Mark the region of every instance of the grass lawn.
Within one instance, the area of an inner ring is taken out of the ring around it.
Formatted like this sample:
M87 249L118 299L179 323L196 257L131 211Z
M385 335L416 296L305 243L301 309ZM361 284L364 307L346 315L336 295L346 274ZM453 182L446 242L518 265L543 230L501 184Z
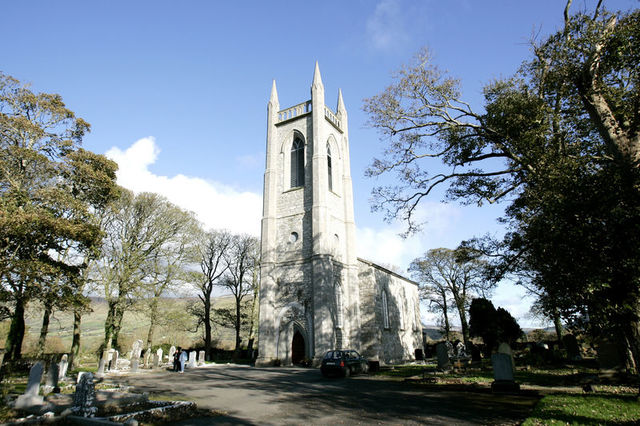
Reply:
M586 394L578 393L555 393L542 398L524 425L589 425L612 424L623 425L640 424L640 403L637 398L637 388L631 385L600 385L594 385L595 393ZM514 373L515 379L520 384L546 387L569 386L580 392L579 382L575 379L581 373L596 374L597 370L582 367L578 368L556 368L550 367L527 370L518 370ZM435 376L438 384L455 383L491 383L493 379L493 371L485 366L485 368L471 368L459 372L439 373ZM404 365L380 371L377 375L400 378L422 376L424 371L426 377L432 377L436 365ZM548 390L554 392L553 387Z
M569 395L558 394L545 396L538 404L530 416L523 424L527 426L538 425L588 425L611 424L640 424L640 404L635 395L598 394L594 395L579 394Z

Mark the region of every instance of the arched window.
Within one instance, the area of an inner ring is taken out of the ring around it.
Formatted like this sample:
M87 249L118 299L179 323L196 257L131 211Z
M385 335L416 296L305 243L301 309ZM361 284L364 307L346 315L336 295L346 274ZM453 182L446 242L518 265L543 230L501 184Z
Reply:
M390 329L389 318L388 303L386 290L382 290L382 304L383 324L383 328L385 329Z
M299 137L295 137L292 145L291 154L291 188L299 187L304 185L304 143Z
M331 144L327 143L327 155L328 175L328 187L331 192L333 190L332 181L332 163L330 145Z

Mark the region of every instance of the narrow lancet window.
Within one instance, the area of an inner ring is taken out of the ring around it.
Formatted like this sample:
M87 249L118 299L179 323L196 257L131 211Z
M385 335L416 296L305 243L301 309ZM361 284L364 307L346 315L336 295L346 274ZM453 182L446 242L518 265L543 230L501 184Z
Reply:
M332 183L333 179L332 174L332 161L331 154L330 145L331 144L327 143L327 155L328 175L328 187L331 192L333 189Z
M304 186L304 143L299 137L295 137L292 145L291 154L291 187L293 188L297 187Z
M382 290L382 304L383 324L383 328L385 329L390 329L389 318L388 303L386 290Z

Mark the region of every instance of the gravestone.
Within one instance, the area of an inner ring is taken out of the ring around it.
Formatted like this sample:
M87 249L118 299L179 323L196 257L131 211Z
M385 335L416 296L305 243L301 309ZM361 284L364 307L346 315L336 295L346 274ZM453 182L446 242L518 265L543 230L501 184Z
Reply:
M204 365L205 361L205 352L206 351L202 350L198 352L198 360L197 362L198 366Z
M163 351L160 347L156 352L158 359L158 366L162 365L163 363Z
M156 352L153 356L151 368L155 369L159 368L160 362L160 360L157 353Z
M494 376L494 381L491 386L493 392L512 392L517 391L520 389L519 385L514 380L512 358L510 355L503 353L496 353L491 356Z
M112 369L113 368L112 365L113 358L115 351L115 349L111 348L107 353L107 355L105 363L105 368L107 371Z
M142 340L137 340L133 343L131 353L131 359L140 358L142 352L142 348L143 344Z
M508 343L504 342L503 342L499 345L497 353L500 353L508 355L510 357L512 366L512 370L515 370L515 364L513 356L513 352L511 348Z
M131 362L131 372L133 373L137 373L139 364L139 359L134 358Z
M117 370L118 368L117 363L118 365L119 355L119 351L115 350L113 353L111 362L110 367L111 370Z
M144 357L144 368L146 368L150 367L151 355L151 348L149 348L145 350Z
M441 342L436 345L437 360L438 364L438 369L445 370L450 370L451 366L449 358L448 347L445 342Z
M61 359L60 363L59 364L59 380L64 379L66 376L67 371L68 367L68 355L64 354Z
M597 353L596 359L601 370L622 371L625 369L625 358L623 350L624 346L608 338L601 338L595 341Z
M465 345L462 341L458 341L454 348L455 354L456 357L461 358L468 358Z
M39 360L35 365L31 367L28 380L27 386L24 394L18 397L15 404L15 408L20 409L27 409L43 405L44 399L39 393L40 384L44 370L44 364Z
M446 346L448 355L449 359L450 358L455 356L455 352L453 343L447 340L447 341L444 342Z
M562 337L563 343L567 351L567 358L570 360L578 360L582 359L580 351L580 347L575 336L571 334L567 334Z
M103 356L100 358L97 371L96 374L97 377L101 377L104 376L105 366L106 356L107 356L106 352L103 352Z
M176 347L175 346L171 346L168 353L168 361L171 365L173 362L174 355L176 351Z
M191 351L189 354L189 359L188 368L195 368L197 367L196 362L196 351Z
M78 374L78 379L74 395L72 408L70 409L75 413L84 417L94 417L97 411L97 407L94 406L95 398L95 387L93 374L89 372L82 372Z
M58 393L60 392L60 388L58 387L59 373L60 375L59 366L53 359L49 362L49 366L46 377L44 389L44 392L47 393L51 392Z
M471 353L472 361L481 361L482 357L480 349L478 346L472 343L471 344Z

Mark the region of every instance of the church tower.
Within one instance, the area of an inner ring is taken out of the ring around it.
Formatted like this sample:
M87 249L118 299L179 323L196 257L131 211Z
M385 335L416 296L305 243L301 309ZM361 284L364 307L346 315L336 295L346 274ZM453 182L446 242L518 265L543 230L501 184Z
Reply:
M281 110L274 80L267 108L267 140L261 244L262 257L260 293L259 365L269 365L277 360L284 364L298 363L306 359L317 362L325 351L357 344L360 330L359 317L358 262L355 252L355 229L353 209L353 194L350 170L347 112L339 90L336 111L325 105L325 92L317 62L311 87L311 99Z

